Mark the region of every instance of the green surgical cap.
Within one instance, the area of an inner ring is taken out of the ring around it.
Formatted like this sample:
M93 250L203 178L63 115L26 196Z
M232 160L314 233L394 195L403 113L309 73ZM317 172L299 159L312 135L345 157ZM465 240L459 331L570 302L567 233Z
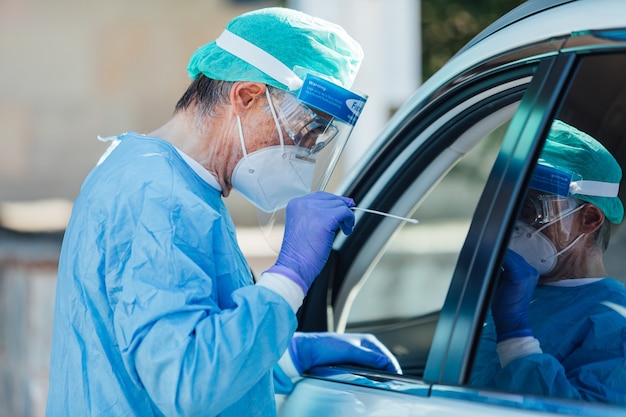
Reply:
M602 144L587 134L557 119L552 126L539 159L540 163L580 176L583 182L587 182L596 188L606 186L617 188L622 176L621 166ZM622 223L624 213L624 207L618 196L605 196L589 195L582 193L572 193L573 197L592 203L602 210L608 220L616 224Z
M290 71L299 68L317 74L349 90L355 78L363 57L363 52L359 44L348 35L343 28L337 25L292 9L277 7L271 7L257 10L240 15L229 22L223 34L217 40L200 47L192 56L187 69L190 77L194 79L200 74L216 80L229 81L245 81L262 82L284 90L295 90L284 83L249 62L254 59L241 59L242 54L237 53L238 57L228 52L218 45L220 38L225 39L226 35L232 39L234 33L238 51L246 48L241 47L241 38L244 44L250 43L262 50L250 51L250 47L243 55L249 58L253 55L264 55L263 51L279 61Z

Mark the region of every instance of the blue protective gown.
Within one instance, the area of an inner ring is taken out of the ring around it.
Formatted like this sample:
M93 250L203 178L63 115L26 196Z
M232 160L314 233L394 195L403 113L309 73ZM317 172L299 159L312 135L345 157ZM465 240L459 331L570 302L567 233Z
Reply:
M539 340L543 353L530 355L513 360L502 369L496 350L496 334L493 319L489 316L482 333L470 383L475 386L500 389L505 391L626 405L626 318L623 314L626 307L626 291L623 284L613 279L606 278L583 285L570 287L543 285L536 288L529 310L529 321L535 337Z
M185 163L176 149L163 140L127 133L112 154L87 177L76 202L65 236L60 259L54 319L49 392L46 415L50 417L123 416L271 416L276 414L272 381L272 368L286 349L296 327L295 313L283 298L269 289L252 285L250 270L238 246L232 221L218 191L203 180Z

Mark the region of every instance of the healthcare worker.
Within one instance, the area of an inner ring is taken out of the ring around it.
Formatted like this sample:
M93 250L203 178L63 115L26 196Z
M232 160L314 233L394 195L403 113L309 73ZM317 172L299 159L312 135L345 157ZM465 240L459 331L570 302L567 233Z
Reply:
M353 363L399 372L397 361L372 335L296 334L296 313L306 293L327 260L336 231L350 234L354 223L351 199L318 191L327 178L366 98L349 90L362 58L362 49L341 27L287 8L269 8L247 13L232 20L217 40L199 48L191 58L188 70L193 81L178 103L172 119L148 135L128 133L117 136L81 188L66 232L60 259L54 320L47 416L275 416L273 367L280 386L288 390L293 377L315 365ZM233 224L223 200L234 187L266 214L286 207L285 233L277 262L255 282L237 243Z
M503 264L503 271L492 302L491 313L483 329L471 379L473 386L496 388L510 392L577 399L626 405L626 290L620 281L607 277L602 255L608 244L610 223L618 224L623 220L624 208L618 196L621 168L611 154L596 139L561 121L555 121L536 166L525 203L516 223Z

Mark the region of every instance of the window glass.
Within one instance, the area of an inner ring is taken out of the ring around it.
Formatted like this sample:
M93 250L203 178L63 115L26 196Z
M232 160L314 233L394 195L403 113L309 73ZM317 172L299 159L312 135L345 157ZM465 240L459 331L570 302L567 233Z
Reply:
M626 271L626 232L621 224L623 209L618 186L626 160L626 84L622 81L626 70L626 55L585 56L580 59L573 79L568 87L559 111L552 123L533 173L508 246L514 253L507 251L474 362L470 384L482 388L541 396L626 405L626 289L623 284Z
M471 149L441 178L421 202L417 203L412 217L419 220L418 224L405 223L392 238L353 301L347 322L346 331L366 331L376 334L397 357L406 375L422 375L434 333L439 311L443 305L458 257L479 199L507 128L510 114L506 115L504 124L501 117L497 126L490 126L491 134L483 136L462 139L472 143Z
M418 224L405 223L394 237L367 279L351 309L348 322L358 322L390 318L418 316L438 311L442 306L460 250L464 241L476 206L506 129L508 122L483 139L447 173L416 209L412 217L418 219Z

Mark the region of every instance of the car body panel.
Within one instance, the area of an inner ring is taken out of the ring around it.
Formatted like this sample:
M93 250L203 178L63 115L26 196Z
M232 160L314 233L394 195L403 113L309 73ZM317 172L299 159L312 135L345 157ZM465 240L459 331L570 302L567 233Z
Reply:
M428 397L421 394L422 387L405 384L400 381L392 381L386 382L395 388L381 395L378 387L354 385L347 383L310 378L300 382L291 395L290 401L283 403L280 407L280 416L287 416L316 417L320 416L329 417L359 416L366 417L409 417L413 416L432 417L442 417L457 416L462 409L462 415L466 417L483 417L487 415L504 415L513 417L532 416L547 416L552 414L539 411L533 411L514 409L504 406L450 398L444 396ZM359 380L351 374L345 374L336 378L342 378ZM503 401L519 400L519 398L507 398L503 397Z
M475 337L473 333L479 326L478 320L483 321L485 316L477 311L483 306L487 294L489 281L482 280L484 276L491 275L498 262L498 247L509 237L505 233L511 227L509 223L516 206L515 194L520 193L524 180L524 176L530 168L532 161L527 158L527 154L538 154L539 134L547 132L550 123L550 109L564 85L564 75L572 65L574 56L570 55L547 60L539 67L534 80L529 87L512 121L501 150L469 231L465 245L460 254L457 272L453 277L449 292L451 301L443 306L438 331L445 335L440 339L436 332L424 378L429 381L456 384L463 382L473 346L468 346L464 342ZM544 82L554 85L554 89L543 89ZM486 226L491 224L500 224L500 229ZM501 201L508 201L509 205L502 205Z

